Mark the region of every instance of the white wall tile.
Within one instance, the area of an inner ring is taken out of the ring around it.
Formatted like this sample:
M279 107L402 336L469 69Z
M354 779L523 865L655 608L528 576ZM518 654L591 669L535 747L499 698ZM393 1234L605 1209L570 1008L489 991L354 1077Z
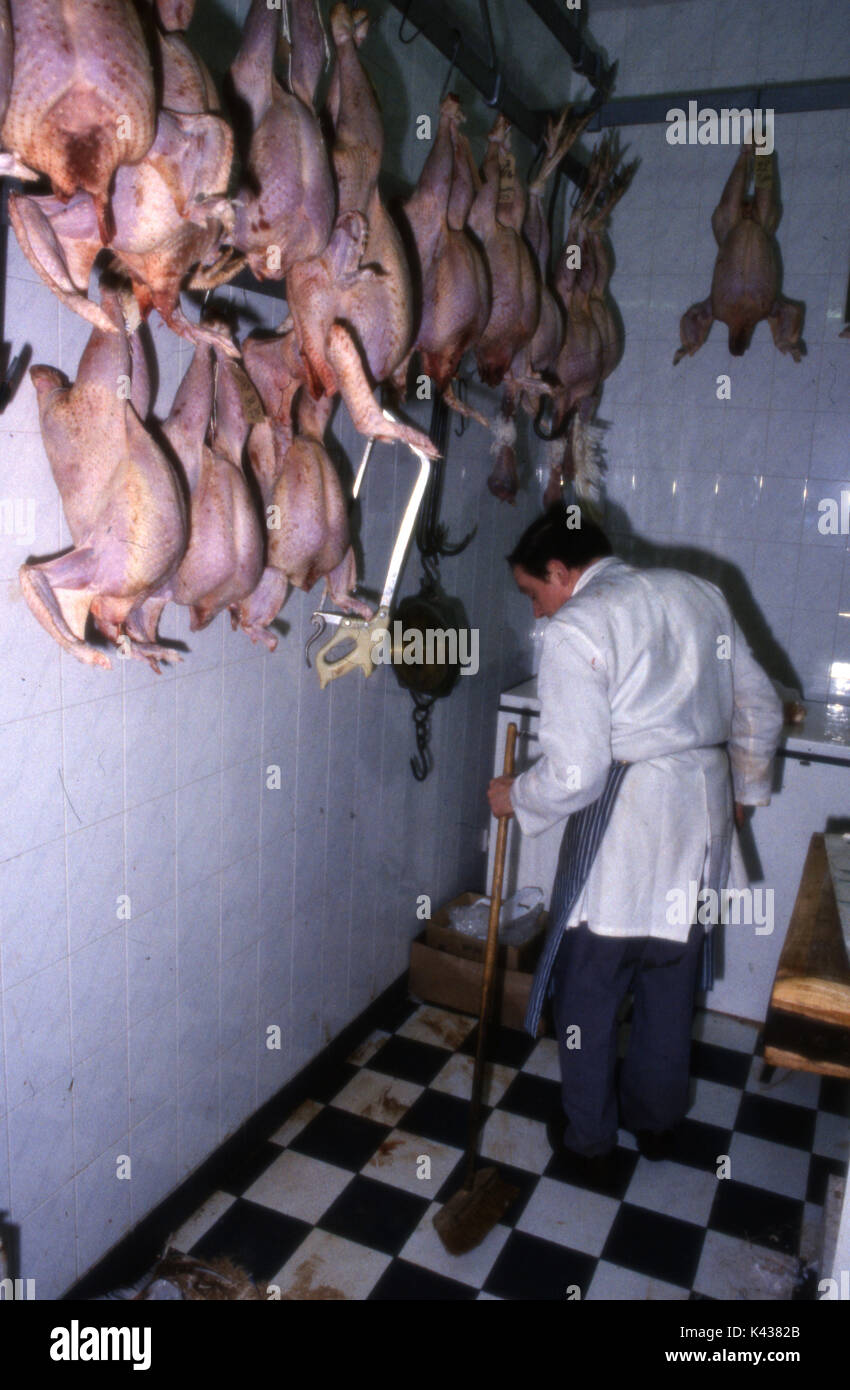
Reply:
M75 1064L73 1089L74 1147L75 1168L77 1172L90 1163L110 1145L118 1142L129 1129L128 1045L126 1036L119 1036L85 1060Z
M11 1219L20 1223L37 1207L67 1183L73 1174L72 1103L68 1077L64 1076L9 1111L7 1119L11 1175ZM44 1144L44 1134L50 1134L50 1143ZM37 1277L38 1270L34 1269L28 1277Z
M122 910L121 899L124 893L124 823L122 815L117 815L90 826L75 830L67 836L68 896L68 928L70 949L72 953L96 938L113 930L119 920L118 912Z
M43 968L65 957L68 949L64 841L56 840L35 850L21 855L0 865L0 900L2 904L0 945L2 949L2 977L5 988L10 988ZM31 914L34 908L38 910L39 928L37 933L33 931Z
M108 1042L127 1031L126 926L120 926L74 953L70 959L71 999L73 1023L73 1048L75 1064L98 1051Z
M131 1225L131 1204L130 1200L133 1178L119 1177L129 1152L126 1131L123 1138L110 1146L87 1165L78 1169L75 1181L78 1232L77 1251L80 1272L87 1270L127 1233Z
M70 1181L29 1213L21 1233L21 1261L23 1277L36 1279L36 1297L40 1300L56 1300L73 1283L78 1271L75 1232L76 1217L74 1183Z
M66 1086L70 1079L70 1015L67 960L62 959L5 990L5 1057L8 1107L12 1110L21 1103L62 1078Z

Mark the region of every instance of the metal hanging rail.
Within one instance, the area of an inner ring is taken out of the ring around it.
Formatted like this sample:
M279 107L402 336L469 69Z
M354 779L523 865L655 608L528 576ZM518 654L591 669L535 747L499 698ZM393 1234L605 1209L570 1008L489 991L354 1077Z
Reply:
M676 107L688 112L688 103L695 100L700 107L715 109L771 109L777 114L789 114L813 111L841 110L850 108L850 77L755 86L698 90L619 98L601 103L586 129L593 131L613 126L665 123L669 109Z
M548 113L531 110L503 78L498 82L492 67L483 59L464 26L459 23L444 0L390 0L414 32L404 40L409 42L420 33L471 83L490 105L502 112L512 125L536 146L542 138ZM556 35L570 54L578 71L588 77L595 89L595 97L590 104L599 104L611 86L616 65L606 68L599 55L589 48L579 32L553 4L540 0L529 0L533 8L545 11L553 21L558 20ZM568 176L578 187L583 187L586 176L585 165L568 154L557 171Z

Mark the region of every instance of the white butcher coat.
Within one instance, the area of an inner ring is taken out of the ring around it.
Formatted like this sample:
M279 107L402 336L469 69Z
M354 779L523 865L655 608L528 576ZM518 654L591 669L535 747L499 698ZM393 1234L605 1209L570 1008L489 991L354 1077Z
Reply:
M720 589L703 579L671 569L641 570L608 556L584 570L570 598L546 626L538 678L542 758L512 783L511 799L521 832L534 836L599 797L612 759L632 763L623 779L600 850L567 925L587 921L592 931L605 935L639 935L686 941L690 927L671 893L677 889L690 904L699 888L747 887L737 843L733 838L733 798L748 805L766 805L770 799L772 763L783 723L782 706L767 675L755 661Z

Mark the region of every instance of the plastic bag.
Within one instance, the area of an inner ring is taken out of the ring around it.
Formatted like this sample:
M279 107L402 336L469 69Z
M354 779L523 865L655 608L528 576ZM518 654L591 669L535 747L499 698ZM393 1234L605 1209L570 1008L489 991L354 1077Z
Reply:
M499 942L506 945L519 946L532 937L537 929L541 908L545 899L543 891L536 887L524 887L502 905L499 918ZM450 927L462 934L481 940L487 939L490 905L489 897L481 897L471 904L453 907L449 912Z

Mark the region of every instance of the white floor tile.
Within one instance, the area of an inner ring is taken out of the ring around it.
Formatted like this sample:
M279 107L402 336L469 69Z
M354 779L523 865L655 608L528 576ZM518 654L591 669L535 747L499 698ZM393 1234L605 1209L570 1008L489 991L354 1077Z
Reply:
M373 1287L390 1263L391 1257L327 1232L313 1230L270 1283L280 1286L281 1299L298 1301L365 1300Z
M184 1223L172 1237L169 1243L182 1253L189 1253L193 1245L203 1237L236 1200L233 1196L222 1192L216 1192Z
M815 1130L814 1152L839 1160L846 1165L850 1156L850 1122L847 1118L827 1112L818 1112Z
M462 1156L462 1150L395 1129L383 1142L361 1171L363 1175L403 1189L420 1196L433 1196L447 1179ZM430 1160L430 1179L419 1178L418 1173L423 1169L420 1161L424 1156Z
M404 1080L399 1080L363 1067L333 1099L333 1106L386 1125L395 1126L422 1093L423 1086Z
M810 1152L741 1133L735 1133L730 1147L731 1173L732 1180L802 1200L805 1196L808 1180Z
M455 1053L437 1075L430 1084L431 1088L466 1100L470 1100L474 1067L474 1058L465 1054ZM498 1064L487 1064L484 1069L483 1098L484 1104L491 1106L497 1105L518 1073L515 1069Z
M543 1123L504 1111L496 1110L488 1119L483 1130L480 1147L481 1155L496 1162L525 1169L531 1172L541 1174L551 1159L552 1153Z
M760 1079L764 1066L763 1058L754 1057L745 1089L754 1094L816 1109L819 1102L821 1076L817 1074L778 1068L769 1082L763 1084Z
M689 1290L646 1275L617 1266L606 1261L599 1261L586 1296L586 1301L687 1301L689 1296Z
M734 1125L740 1105L741 1089L699 1078L695 1083L693 1103L687 1114L687 1118L693 1120L731 1129Z
M316 1223L351 1180L351 1173L319 1160L287 1149L260 1176L244 1193L246 1199L308 1222Z
M400 1252L402 1258L440 1274L479 1288L486 1280L488 1275L510 1234L509 1227L497 1225L479 1246L463 1255L457 1256L447 1253L434 1226L434 1217L442 1208L435 1202L426 1211L420 1223Z
M321 1111L325 1107L320 1103L308 1099L299 1106L277 1131L270 1135L270 1141L283 1146L289 1144Z
M362 1066L371 1059L391 1035L383 1030L375 1030L350 1054L346 1061L353 1065Z
M625 1198L631 1204L703 1226L707 1223L716 1192L718 1179L711 1173L671 1161L651 1162L641 1156L632 1177Z
M794 1258L715 1231L707 1231L705 1238L700 1261L693 1287L695 1291L721 1301L789 1300L798 1265Z
M396 1036L405 1037L454 1051L462 1045L476 1025L476 1019L429 1005L422 1005L396 1032Z
M597 1256L601 1253L620 1205L617 1199L577 1188L569 1184L542 1177L517 1224L516 1228L546 1240Z
M694 1020L693 1036L702 1041L726 1048L752 1053L760 1031L758 1025L732 1018L722 1014L705 1011L698 1011Z
M524 1065L523 1071L533 1075L560 1082L561 1078L558 1045L554 1039L546 1038L540 1040Z

